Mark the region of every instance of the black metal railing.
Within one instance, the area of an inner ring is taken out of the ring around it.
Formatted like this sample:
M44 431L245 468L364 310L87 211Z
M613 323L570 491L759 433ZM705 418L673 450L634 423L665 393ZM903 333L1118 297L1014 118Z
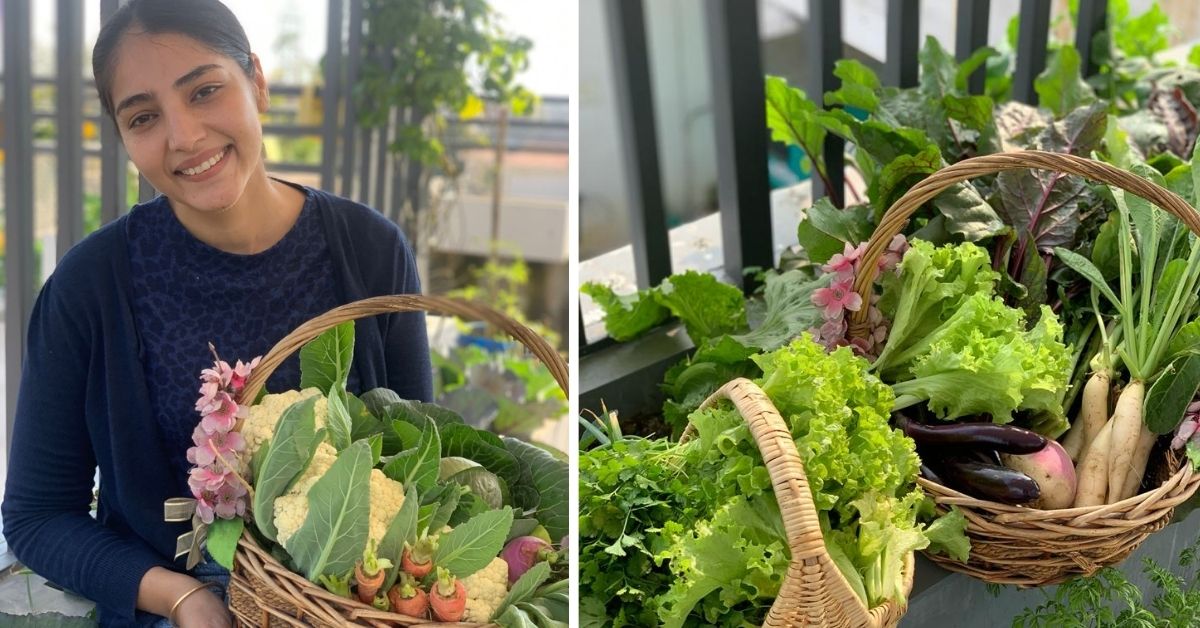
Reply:
M743 267L773 267L773 241L767 172L767 131L764 119L763 70L760 60L756 1L705 0L704 13L709 39L714 121L718 153L718 192L725 276L741 282ZM607 0L606 5L619 126L629 192L628 205L636 284L641 288L656 285L672 271L659 162L643 0ZM833 72L835 62L843 56L842 0L809 0L809 41L808 57L796 60L809 66L811 83L803 87L818 102L821 95L840 86ZM1037 105L1033 79L1045 69L1052 0L1020 0L1020 19L1012 91L1013 99ZM919 0L887 0L887 56L881 78L887 85L914 87L919 81ZM955 56L961 61L986 44L991 0L957 0ZM1090 46L1096 34L1105 28L1108 0L1079 0L1075 46L1079 50L1085 77L1097 71ZM830 132L823 147L829 190L819 178L812 178L812 199L828 196L834 206L844 207L844 141ZM609 339L588 342L582 312L579 318L579 346L583 355L611 346ZM968 79L968 90L976 95L984 92L985 68L980 66Z

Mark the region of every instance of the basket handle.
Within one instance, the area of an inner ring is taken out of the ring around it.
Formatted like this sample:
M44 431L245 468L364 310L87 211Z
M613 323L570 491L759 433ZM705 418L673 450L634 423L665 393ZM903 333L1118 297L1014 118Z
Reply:
M861 271L855 279L854 288L867 304L878 271L877 262L894 236L902 231L914 211L952 185L973 178L1002 171L1029 168L1067 173L1115 186L1140 197L1180 219L1191 231L1200 236L1200 214L1180 196L1142 177L1106 163L1069 154L1040 151L1016 151L974 157L940 169L912 187L887 210L870 239L859 265ZM868 308L861 308L851 314L849 328L851 337L866 337Z
M421 295L394 295L368 298L337 307L302 324L274 345L262 359L247 381L239 401L255 399L268 378L282 362L308 342L341 323L380 314L422 311L457 316L464 319L483 321L502 329L525 346L546 366L564 393L568 393L568 367L564 359L542 338L527 327L507 316L485 305L452 298Z
M852 589L826 550L819 520L801 458L787 424L762 389L748 379L736 378L715 391L701 404L700 409L706 409L728 398L747 423L766 465L780 509L791 555L788 573L763 626L809 625L820 626L887 626L893 618L898 619L902 610L891 602L869 610ZM696 429L690 422L679 441L683 444L695 437ZM816 597L812 588L814 571L818 573L824 590ZM913 572L911 562L906 570L910 586ZM831 602L836 608L821 608Z

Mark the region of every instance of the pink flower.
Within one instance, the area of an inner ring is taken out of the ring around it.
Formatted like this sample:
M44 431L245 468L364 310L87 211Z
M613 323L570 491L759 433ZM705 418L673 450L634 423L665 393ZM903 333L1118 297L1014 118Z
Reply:
M217 472L208 467L193 467L189 473L189 485L192 489L194 494L205 491L214 492L220 488L225 483L228 475L224 473Z
M1200 427L1200 416L1193 416L1185 417L1184 421L1180 424L1174 437L1171 443L1171 449L1177 449L1183 447L1192 436L1197 432L1197 428Z
M863 249L861 247L852 247L849 243L845 243L843 253L835 254L827 263L822 266L822 270L828 273L837 273L837 280L845 280L852 279L855 273L857 261L861 255Z
M236 414L239 406L228 392L221 391L217 393L212 402L200 410L203 416L201 427L207 432L211 433L217 431L230 431L236 423Z
M221 487L216 493L215 514L221 518L230 519L236 516L241 516L245 511L245 501L243 497L246 493L245 489L239 483L233 482L228 482Z
M229 384L230 391L234 394L240 393L243 389L246 381L251 373L252 369L256 368L261 359L261 356L254 358L248 365L239 360L231 373Z
M216 497L211 493L205 492L199 494L193 493L196 500L196 512L204 523L211 524L214 519L214 508L213 501Z
M813 303L823 308L823 314L826 319L841 319L843 310L856 311L862 307L862 297L854 291L850 281L838 279L833 282L830 287L817 289L813 292L812 299Z
M216 396L219 391L219 386L218 382L205 382L199 389L201 395L195 405L195 410L201 412L206 407L213 403Z
M888 247L878 261L879 268L882 273L896 269L909 247L906 238L901 234L896 234L892 239Z

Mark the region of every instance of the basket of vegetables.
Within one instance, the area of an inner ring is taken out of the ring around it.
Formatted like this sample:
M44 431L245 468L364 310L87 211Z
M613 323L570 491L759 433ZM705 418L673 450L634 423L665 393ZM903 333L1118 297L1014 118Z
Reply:
M979 156L945 167L913 186L886 211L860 258L853 288L864 300L871 299L880 259L917 209L952 186L969 179L1011 170L1036 169L1106 184L1116 205L1088 255L1064 249L1031 252L1033 257L1052 254L1077 275L1071 306L1083 304L1094 340L1073 348L1078 366L1072 365L1055 312L1043 305L1037 324L1026 325L1024 311L1006 307L994 291L999 279L983 250L968 244L952 247L913 246L893 277L885 277L880 307L893 318L889 336L872 367L896 391L900 426L917 441L922 460L921 485L943 512L954 507L966 514L972 553L966 562L931 554L940 565L991 582L1038 587L1120 562L1150 534L1168 524L1174 508L1195 494L1200 478L1188 458L1200 459L1194 442L1185 457L1179 450L1195 430L1195 397L1200 381L1200 213L1165 185L1161 174L1141 164L1130 164L1131 171L1070 154L1026 151ZM1091 368L1086 385L1077 384L1080 407L1068 432L1064 417L1067 381ZM866 338L872 333L867 308L859 308L849 320L850 338ZM1183 186L1176 177L1171 188L1200 193L1192 172ZM1102 256L1112 263L1104 271L1092 261Z
M425 624L550 626L566 622L568 605L565 559L558 561L567 533L567 461L541 447L474 428L445 407L401 399L391 390L375 389L356 397L345 389L353 352L354 320L379 314L425 311L484 321L510 334L538 356L565 392L568 368L557 352L531 330L488 307L453 299L414 295L369 298L340 307L304 323L273 347L234 390L243 407L233 430L241 437L217 439L237 444L239 462L222 460L242 480L236 494L246 493L245 517L215 518L204 530L209 551L219 562L231 561L230 608L241 625L252 626L391 626ZM296 350L300 352L302 390L265 394L263 384L274 370Z
M898 590L889 592L897 597L868 608L862 582L857 585L864 593L858 593L838 566L827 548L803 464L789 426L762 389L749 380L738 378L720 388L701 405L701 412L727 398L745 422L766 466L778 505L791 554L786 576L762 626L812 626L830 628L880 628L897 625L907 605L905 599L912 587L914 571L913 552L903 550L889 559L897 562L899 579L890 584ZM698 435L694 423L685 430L680 442L685 444ZM889 557L880 556L880 562L886 565Z
M763 372L760 379L735 378L721 386L688 415L689 423L679 440L622 435L612 414L598 425L583 423L599 445L580 452L580 619L586 625L811 626L829 628L876 628L895 625L903 614L913 582L915 549L932 547L966 557L968 550L961 513L937 515L916 482L919 464L913 441L887 423L894 399L890 389L867 371L868 363L845 347L828 353L806 333L776 349L752 356Z

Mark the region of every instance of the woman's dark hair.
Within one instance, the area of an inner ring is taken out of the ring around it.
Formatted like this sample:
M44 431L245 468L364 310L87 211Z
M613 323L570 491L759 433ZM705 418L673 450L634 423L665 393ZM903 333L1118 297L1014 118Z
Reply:
M115 121L112 89L114 56L126 32L135 28L149 34L173 33L183 35L196 40L212 50L233 60L251 79L255 77L249 42L242 26L233 13L218 0L131 0L122 6L103 24L93 50L92 66L100 101L106 113Z

